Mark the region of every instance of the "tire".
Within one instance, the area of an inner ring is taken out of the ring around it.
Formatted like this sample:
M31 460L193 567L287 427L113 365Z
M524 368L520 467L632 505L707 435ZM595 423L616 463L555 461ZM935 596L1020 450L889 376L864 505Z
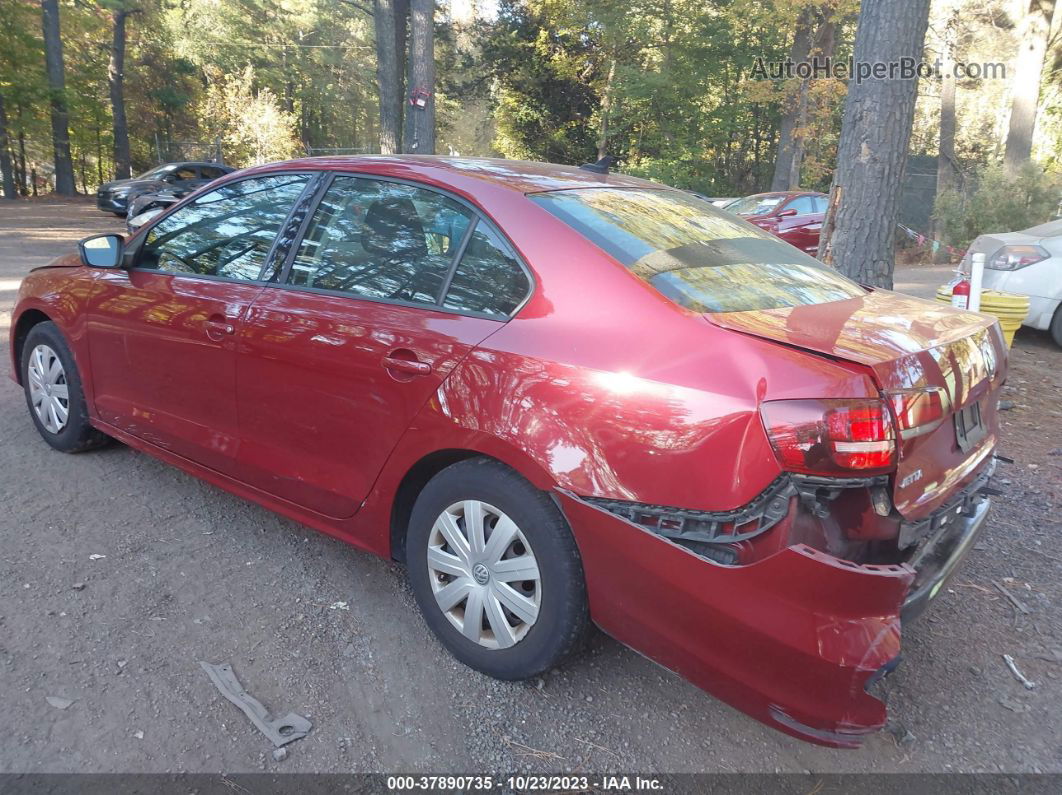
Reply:
M1062 305L1060 305L1054 314L1050 327L1050 333L1056 345L1062 347Z
M23 387L31 419L42 437L51 447L62 452L75 453L100 447L110 441L108 437L90 425L80 377L72 354L63 336L53 322L43 322L32 327L23 345L20 364ZM53 365L56 361L59 366L57 371Z
M590 624L581 559L566 520L551 499L505 465L488 458L475 458L456 463L439 472L422 490L414 505L407 533L407 567L412 589L426 623L447 649L467 666L503 681L532 678L557 665L581 646ZM463 558L449 542L444 526L468 542L468 508L482 507L485 545ZM460 626L475 599L482 605L482 619L470 628L471 639ZM462 590L469 595L444 612L443 603ZM429 570L429 545L434 566L446 565L451 573ZM531 575L537 567L538 579L516 580L517 573ZM445 512L454 520L452 528L442 519ZM437 598L436 592L450 586L451 590ZM500 542L490 545L497 532Z

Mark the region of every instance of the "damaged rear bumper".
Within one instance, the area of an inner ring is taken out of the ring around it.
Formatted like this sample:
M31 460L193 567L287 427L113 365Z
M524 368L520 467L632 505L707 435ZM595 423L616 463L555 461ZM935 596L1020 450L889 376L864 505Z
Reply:
M944 527L930 538L912 562L918 573L902 608L901 616L904 621L909 621L917 617L937 594L979 537L992 502L985 496L975 495L974 499L955 508L959 517Z
M721 566L565 491L557 494L580 547L593 619L605 632L754 718L801 739L830 747L857 748L864 736L885 726L886 706L865 689L895 667L900 653L901 616L915 615L935 596L976 537L989 507L987 498L974 504L972 514L952 523L932 572L918 573L909 565L858 565L802 545L792 546L760 561L745 566Z

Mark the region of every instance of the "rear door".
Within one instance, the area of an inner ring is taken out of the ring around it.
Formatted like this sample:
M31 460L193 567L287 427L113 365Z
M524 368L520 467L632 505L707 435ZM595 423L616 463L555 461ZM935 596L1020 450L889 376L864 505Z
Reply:
M262 289L262 271L273 262L274 241L291 208L310 181L309 174L290 174L246 179L219 187L160 220L143 236L141 246L130 252L131 268L100 271L87 310L87 333L93 372L94 406L103 420L142 439L218 471L232 473L239 439L235 393L235 341L249 306Z
M237 381L241 436L240 458L241 478L284 499L324 515L341 518L354 515L401 434L455 366L475 346L503 324L525 298L531 285L525 271L499 234L466 205L440 192L409 184L366 177L336 175L313 214L277 283L268 285L249 310L241 331Z

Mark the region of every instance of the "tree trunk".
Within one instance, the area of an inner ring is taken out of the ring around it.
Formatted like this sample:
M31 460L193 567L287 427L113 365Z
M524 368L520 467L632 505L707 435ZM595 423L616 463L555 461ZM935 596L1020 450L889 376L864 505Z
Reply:
M796 88L795 97L792 92L793 86L785 86L786 106L780 122L778 153L770 189L774 191L784 191L790 189L791 175L794 169L794 158L796 147L795 133L799 127L802 115L806 114L807 100L807 88L806 81L801 80ZM797 64L807 61L811 50L813 33L818 17L815 7L807 6L801 13L798 19L793 42L790 49L789 58ZM799 165L795 168L799 173Z
M401 151L402 100L400 94L400 64L404 62L404 53L396 52L396 17L395 8L398 0L374 0L374 23L377 60L377 78L380 113L380 151L384 154L395 154Z
M17 168L21 196L28 196L30 191L28 179L25 138L25 132L22 119L23 113L21 104L19 103L17 115L19 127L18 136L18 145Z
M956 81L952 76L954 70L960 22L958 0L952 0L943 36L941 58L941 69L940 128L938 150L935 204L944 192L957 188L959 173L955 156L956 108ZM933 238L943 239L939 223L934 223ZM942 261L946 261L947 254L946 249L942 247L939 252Z
M434 30L434 0L410 0L411 29L410 34L412 63L410 93L421 92L421 96L426 95L423 108L411 106L409 111L414 117L414 140L408 149L419 154L435 154L435 95Z
M9 147L8 125L3 95L0 93L0 177L2 175L3 197L12 200L17 198L17 193Z
M601 113L597 151L598 160L604 158L608 153L609 120L613 102L613 90L617 64L615 52L610 60L608 72L604 91L601 102Z
M831 200L820 244L820 258L861 283L891 289L893 280L895 233L902 182L915 108L917 80L897 76L893 79L868 79L860 83L850 80L843 113L837 165L831 190ZM921 57L928 20L930 0L862 0L853 55L855 63L900 63L902 58L917 60Z
M61 195L76 195L73 166L70 149L69 132L69 116L65 96L65 80L61 39L58 0L41 0L42 20L46 68L50 94L51 122L55 172L55 192Z
M116 10L112 13L113 25L113 42L110 55L108 74L113 123L115 179L126 179L131 176L130 149L124 99L124 69L126 42L126 20L130 11L124 10Z
M1004 168L1007 174L1014 175L1031 159L1032 145L1035 128L1042 75L1055 5L1055 0L1028 0L1028 10L1019 27L1019 49L1014 70L1011 114L1004 158Z

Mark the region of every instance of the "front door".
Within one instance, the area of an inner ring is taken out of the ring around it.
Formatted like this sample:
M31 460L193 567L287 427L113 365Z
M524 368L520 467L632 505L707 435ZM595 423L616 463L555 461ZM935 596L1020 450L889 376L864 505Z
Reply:
M816 256L818 249L821 230L825 212L819 210L819 198L808 195L797 197L789 201L784 210L796 210L796 215L780 218L778 236L787 242L812 256Z
M235 342L249 306L262 289L264 269L270 265L273 243L292 206L310 180L306 174L291 174L242 180L219 187L158 221L131 252L128 270L103 271L96 280L87 314L87 334L93 374L94 407L102 420L144 440L218 471L232 472L239 439L235 397Z
M242 439L239 456L242 478L277 496L324 515L343 519L355 513L402 433L456 365L481 341L502 325L526 295L530 282L506 244L468 207L440 193L402 183L338 175L322 199L279 284L267 286L248 311L240 337L237 388Z

